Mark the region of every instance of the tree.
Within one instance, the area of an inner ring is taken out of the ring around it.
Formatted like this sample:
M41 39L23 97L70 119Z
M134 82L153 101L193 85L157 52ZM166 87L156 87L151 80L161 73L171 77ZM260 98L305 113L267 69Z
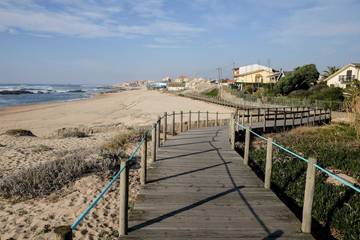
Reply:
M313 64L310 64L295 68L292 72L288 74L283 78L276 84L275 88L277 92L283 95L287 95L291 92L295 90L302 90L300 89L306 90L316 83L320 75L316 68L317 67Z
M323 76L324 79L328 78L328 77L338 71L340 68L336 66L329 66L328 65L327 70L324 71Z

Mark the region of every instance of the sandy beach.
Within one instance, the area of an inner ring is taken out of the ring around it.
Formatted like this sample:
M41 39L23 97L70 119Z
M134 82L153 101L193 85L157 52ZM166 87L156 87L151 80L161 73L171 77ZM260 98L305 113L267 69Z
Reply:
M52 103L14 107L0 110L0 180L10 179L27 171L31 171L43 164L69 157L76 159L77 154L81 153L81 157L89 161L102 161L99 148L118 134L128 132L131 127L145 126L151 124L159 115L166 111L188 111L231 112L230 108L223 107L155 91L139 90L132 90L115 93L103 94L90 99L59 103ZM39 197L11 198L0 197L0 239L35 239L56 226L63 225L70 225L109 179L109 172L103 171L86 174L65 185L60 189ZM98 239L103 236L107 240L117 235L117 201L118 195L115 186L87 218L76 233L76 239ZM63 128L77 128L86 130L89 136L81 138L73 137L65 138L57 136L57 130ZM137 169L132 169L131 176L130 199L134 201L139 186ZM29 130L37 137L17 136L10 136L4 133L10 129L24 129ZM131 151L133 145L129 144L124 151Z

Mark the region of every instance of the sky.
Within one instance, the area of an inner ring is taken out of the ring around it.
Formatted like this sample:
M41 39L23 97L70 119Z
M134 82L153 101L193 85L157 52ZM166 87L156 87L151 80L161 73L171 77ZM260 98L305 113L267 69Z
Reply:
M0 0L0 83L50 83L73 84L108 84L132 80L158 80L166 76L175 77L181 75L196 77L217 78L217 68L221 66L225 77L231 77L231 67L257 63L270 66L277 69L291 70L297 66L313 63L322 71L328 66L339 66L353 62L360 62L360 0L181 0Z

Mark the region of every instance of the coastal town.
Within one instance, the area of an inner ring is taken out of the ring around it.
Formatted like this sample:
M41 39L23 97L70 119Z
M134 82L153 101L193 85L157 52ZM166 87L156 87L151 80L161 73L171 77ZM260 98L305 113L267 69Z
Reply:
M360 240L360 232L360 0L276 0L199 0L183 1L161 0L0 0L0 240L251 240Z

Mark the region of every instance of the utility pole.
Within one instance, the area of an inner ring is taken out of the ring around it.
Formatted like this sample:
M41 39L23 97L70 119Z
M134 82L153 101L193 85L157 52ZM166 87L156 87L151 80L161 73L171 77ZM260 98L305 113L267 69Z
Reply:
M220 84L220 80L222 79L222 68L220 67L217 68L218 74L218 81Z

